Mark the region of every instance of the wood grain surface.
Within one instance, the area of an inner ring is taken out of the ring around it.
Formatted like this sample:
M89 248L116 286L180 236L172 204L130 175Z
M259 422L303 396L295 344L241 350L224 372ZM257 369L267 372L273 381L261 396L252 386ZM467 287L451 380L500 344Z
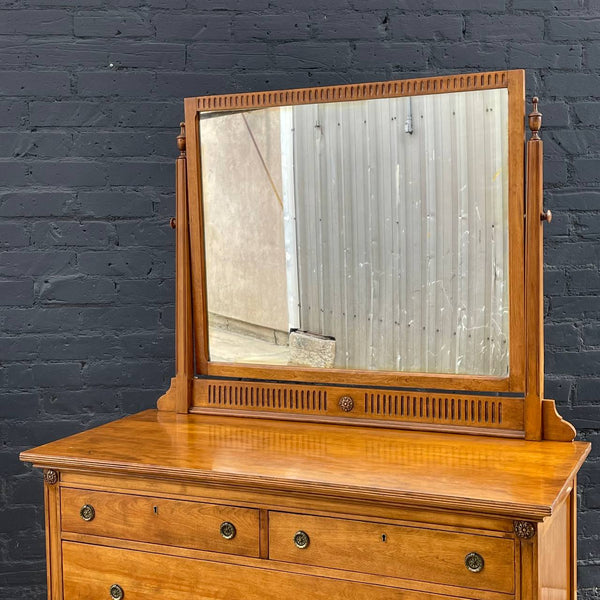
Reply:
M438 433L344 427L340 426L173 413L150 410L22 453L21 458L38 466L132 474L222 485L229 488L308 494L420 506L511 516L539 520L551 514L553 509L568 493L568 485L590 450L589 444L580 442L540 442Z

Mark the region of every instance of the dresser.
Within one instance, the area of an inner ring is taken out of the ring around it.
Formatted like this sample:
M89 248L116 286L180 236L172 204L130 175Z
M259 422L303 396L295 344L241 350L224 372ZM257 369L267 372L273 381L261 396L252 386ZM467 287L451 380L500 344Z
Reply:
M541 119L535 98L525 156L523 71L504 71L400 81L186 99L176 169L176 375L155 408L22 453L21 458L44 471L48 595L51 600L258 599L561 600L576 599L577 473L590 450L543 394L542 230L552 215L543 209ZM365 187L356 204L352 191Z

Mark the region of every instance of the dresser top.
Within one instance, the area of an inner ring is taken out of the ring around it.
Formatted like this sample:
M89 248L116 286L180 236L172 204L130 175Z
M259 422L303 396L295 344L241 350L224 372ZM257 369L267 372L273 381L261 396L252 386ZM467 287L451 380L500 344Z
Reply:
M21 459L41 467L132 474L238 487L255 490L308 493L333 497L470 511L540 520L549 514L570 489L570 481L590 451L590 445L582 442L541 442L441 433L390 430L256 419L170 413L149 410L22 453Z

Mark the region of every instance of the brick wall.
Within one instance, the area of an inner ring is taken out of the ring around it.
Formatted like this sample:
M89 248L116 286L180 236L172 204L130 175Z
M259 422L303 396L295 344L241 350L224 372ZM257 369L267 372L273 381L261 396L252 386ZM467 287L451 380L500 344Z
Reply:
M173 213L175 139L183 96L362 81L480 69L527 68L527 92L539 94L544 115L547 205L556 214L546 240L547 346L547 396L557 398L563 413L595 447L581 475L579 574L583 598L597 598L600 578L600 240L600 0L130 0L2 0L0 8L0 470L0 598L42 599L45 591L41 477L17 461L18 451L154 405L173 371L173 313L174 237L167 220Z

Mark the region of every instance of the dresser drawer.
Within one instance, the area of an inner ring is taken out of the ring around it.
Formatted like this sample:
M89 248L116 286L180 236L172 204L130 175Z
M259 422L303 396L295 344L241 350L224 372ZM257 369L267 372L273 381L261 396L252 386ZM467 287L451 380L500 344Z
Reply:
M145 542L255 557L259 556L259 510L196 502L104 492L65 488L61 492L61 525L63 531Z
M225 600L289 600L301 597L313 600L458 600L455 598L402 590L384 586L365 584L321 577L236 565L70 542L63 542L63 579L65 600L105 600L113 598L127 600L211 600L218 598Z
M269 512L269 557L274 560L360 572L506 593L512 593L514 589L514 543L511 539L406 526L401 526L333 518ZM483 558L483 565L473 553Z

